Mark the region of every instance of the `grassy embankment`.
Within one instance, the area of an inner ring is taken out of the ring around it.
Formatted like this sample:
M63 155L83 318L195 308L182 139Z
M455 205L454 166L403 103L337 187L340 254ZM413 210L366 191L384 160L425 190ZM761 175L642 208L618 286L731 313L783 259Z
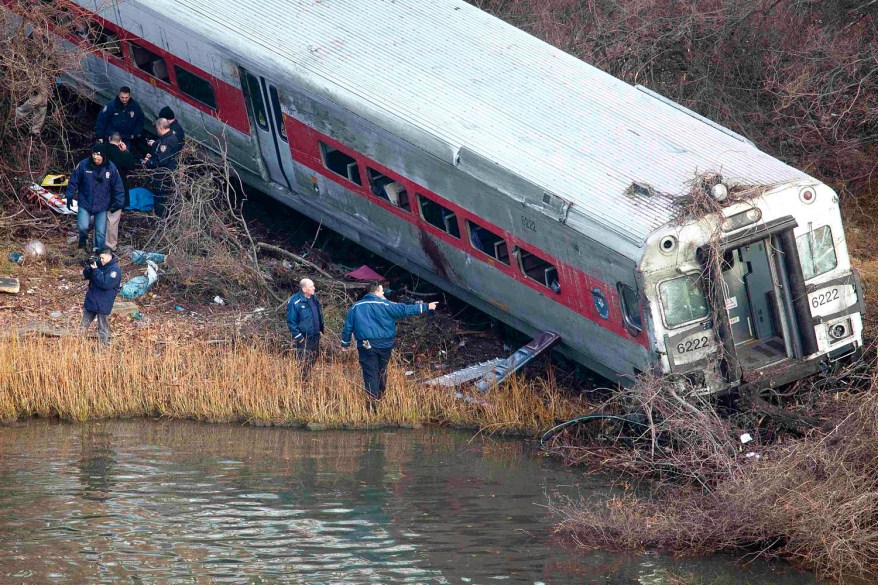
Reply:
M434 423L482 429L491 432L537 433L559 419L573 416L582 405L566 397L550 380L527 384L518 380L473 402L456 399L450 389L432 387L412 380L397 363L390 368L387 393L376 414L367 412L355 350L316 365L306 382L300 381L295 359L253 345L235 344L215 345L200 341L179 344L172 339L134 339L117 341L109 350L97 349L95 340L39 338L23 339L13 338L0 343L0 419L8 420L31 416L52 417L77 421L98 418L146 416L277 425L319 425L323 427L361 427L384 424L410 426Z

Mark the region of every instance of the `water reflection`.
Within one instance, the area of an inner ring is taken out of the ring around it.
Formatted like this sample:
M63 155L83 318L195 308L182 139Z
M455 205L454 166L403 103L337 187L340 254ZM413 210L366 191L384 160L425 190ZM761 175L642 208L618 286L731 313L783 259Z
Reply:
M0 583L114 583L120 581L162 583L605 583L801 584L814 581L799 573L775 574L767 564L742 569L725 557L676 562L654 555L632 556L598 553L583 556L553 544L545 508L549 493L592 496L607 491L600 481L528 456L522 442L484 439L447 431L309 432L281 429L138 421L70 425L36 422L0 428Z

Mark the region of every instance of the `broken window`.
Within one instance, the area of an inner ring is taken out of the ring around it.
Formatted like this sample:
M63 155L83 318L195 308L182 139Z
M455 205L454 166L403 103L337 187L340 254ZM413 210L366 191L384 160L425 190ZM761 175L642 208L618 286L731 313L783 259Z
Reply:
M700 320L706 317L709 311L707 302L697 281L694 277L682 276L659 283L659 294L665 321L668 327L675 327L690 322Z
M151 76L164 82L169 82L169 74L167 65L165 59L153 52L133 42L129 42L132 59L137 67Z
M388 201L394 205L407 211L411 211L407 191L402 183L372 168L367 166L367 175L369 182L370 190L372 194Z
M326 168L349 181L361 186L362 182L357 161L352 156L321 141L319 144L323 161Z
M216 102L213 89L209 81L187 70L175 65L175 72L178 86L181 92L193 99L207 106L212 109L216 109Z
M805 280L809 279L834 269L837 265L837 259L834 247L832 232L830 226L824 226L796 238L798 252Z
M529 278L550 289L556 293L560 293L561 287L557 270L555 266L547 261L525 250L516 247L515 251L522 273Z
M470 221L467 221L470 235L470 243L476 249L490 256L507 265L510 264L508 249L506 242L502 237Z
M626 284L620 282L617 286L622 310L623 317L626 327L631 335L635 336L643 330L639 296L635 290Z
M122 58L122 45L118 35L113 31L104 27L100 23L93 21L89 21L87 25L87 39L89 43L101 51L113 57Z
M427 198L418 193L418 200L422 218L430 224L456 238L460 238L460 233L456 214L451 210Z

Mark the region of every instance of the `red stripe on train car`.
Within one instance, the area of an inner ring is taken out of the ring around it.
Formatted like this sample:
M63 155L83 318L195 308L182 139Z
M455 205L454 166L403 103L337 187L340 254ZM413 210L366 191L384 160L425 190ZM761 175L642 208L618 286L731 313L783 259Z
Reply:
M563 305L611 332L645 348L649 347L648 337L641 331L636 337L630 334L624 324L620 299L615 286L607 283L551 256L499 227L474 215L467 210L379 164L344 144L315 130L306 124L285 114L284 120L292 156L295 160L324 177L366 198L373 203L417 226L437 238L492 266L499 271L541 293L548 299ZM536 255L553 264L559 272L562 283L560 293L555 293L517 270L470 246L465 219L492 231L506 240L512 263L512 248L516 247ZM461 238L456 238L422 219L418 211L417 192L453 211L458 219ZM403 184L408 192L411 211L407 211L372 193L369 184L366 165ZM322 160L319 141L349 154L357 160L362 184L357 185L326 169ZM594 302L593 290L598 290L607 301L609 312L607 320L600 316Z
M102 50L93 51L91 55L101 59L162 90L189 105L219 120L228 126L249 135L250 125L242 90L136 35L114 23L68 0L57 2L56 10L61 10L92 21L119 37L122 58ZM215 109L191 97L180 90L177 84L175 66L196 75L209 83L213 91L217 107ZM131 56L131 41L163 58L167 66L169 83L150 75L135 65ZM95 48L87 40L74 34L65 34L53 27L53 32L58 33L72 43L87 49ZM24 16L22 12L17 9L22 7L12 0L0 0L5 5L18 14Z

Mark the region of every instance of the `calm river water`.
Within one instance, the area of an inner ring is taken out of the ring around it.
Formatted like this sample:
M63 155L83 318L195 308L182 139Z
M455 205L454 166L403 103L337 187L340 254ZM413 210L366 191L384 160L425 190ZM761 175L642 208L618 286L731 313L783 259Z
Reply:
M730 556L677 561L658 555L581 554L553 543L546 503L559 495L588 497L609 493L603 482L530 455L522 442L475 437L468 433L439 430L354 432L350 431L314 432L178 422L128 421L72 424L38 421L0 427L0 583L284 583L609 584L800 585L814 582L813 578L782 565L755 563L745 567Z

